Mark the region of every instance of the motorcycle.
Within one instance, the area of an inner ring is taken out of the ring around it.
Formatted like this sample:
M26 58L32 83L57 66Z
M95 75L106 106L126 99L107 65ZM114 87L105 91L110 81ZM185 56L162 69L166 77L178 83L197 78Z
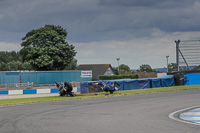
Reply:
M62 96L74 97L76 95L72 92L73 88L70 82L66 81L62 84L63 83L58 83L56 80L55 83L57 87L59 90L59 95Z

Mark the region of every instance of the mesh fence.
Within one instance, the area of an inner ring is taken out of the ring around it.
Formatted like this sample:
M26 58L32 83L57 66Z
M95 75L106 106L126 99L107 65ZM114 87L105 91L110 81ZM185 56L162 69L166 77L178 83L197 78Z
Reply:
M33 84L31 83L20 83L22 84L18 83L12 83L8 84L0 84L0 90L19 90L24 89L22 90L27 89L32 89L33 88Z
M45 72L0 72L0 90L5 90L32 89L41 89L52 88L56 88L55 84L55 80L60 83L64 83L66 81L71 82L73 87L80 87L80 82L87 81L91 81L92 79L91 77L87 78L82 78L81 75L81 71L47 71Z
M14 83L4 84L0 84L0 90L19 90L34 89L46 89L57 88L55 84L34 84L33 82L31 83L27 82L29 83ZM80 89L80 82L70 82L72 85L72 87L79 87ZM59 82L62 83L64 82Z

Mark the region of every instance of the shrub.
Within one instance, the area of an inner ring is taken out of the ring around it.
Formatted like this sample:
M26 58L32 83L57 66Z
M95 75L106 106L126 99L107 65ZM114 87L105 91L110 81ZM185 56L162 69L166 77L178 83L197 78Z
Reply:
M100 75L99 78L101 80L108 80L121 79L135 79L139 78L139 75L137 74L131 74L127 75Z

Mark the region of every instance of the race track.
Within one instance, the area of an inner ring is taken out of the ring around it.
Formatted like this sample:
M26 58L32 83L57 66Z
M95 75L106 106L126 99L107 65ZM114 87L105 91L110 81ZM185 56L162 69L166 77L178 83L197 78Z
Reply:
M127 96L123 96L103 98L87 99L80 100L62 101L43 103L28 104L3 107L0 107L0 133L200 133L200 126L184 123L170 119L168 115L174 111L193 106L200 105L200 89L196 90L190 90L171 92L167 92L147 94L143 94Z

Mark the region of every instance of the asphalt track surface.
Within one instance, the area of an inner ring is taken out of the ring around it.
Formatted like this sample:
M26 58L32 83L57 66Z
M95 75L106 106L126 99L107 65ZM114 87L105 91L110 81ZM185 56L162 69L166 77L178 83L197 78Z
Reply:
M147 94L140 94L128 96L124 96L101 98L88 99L64 101L51 102L30 104L0 107L0 133L200 133L200 126L185 123L173 120L169 118L169 114L177 110L189 107L194 106L200 105L200 89L190 90L171 92L167 92Z

